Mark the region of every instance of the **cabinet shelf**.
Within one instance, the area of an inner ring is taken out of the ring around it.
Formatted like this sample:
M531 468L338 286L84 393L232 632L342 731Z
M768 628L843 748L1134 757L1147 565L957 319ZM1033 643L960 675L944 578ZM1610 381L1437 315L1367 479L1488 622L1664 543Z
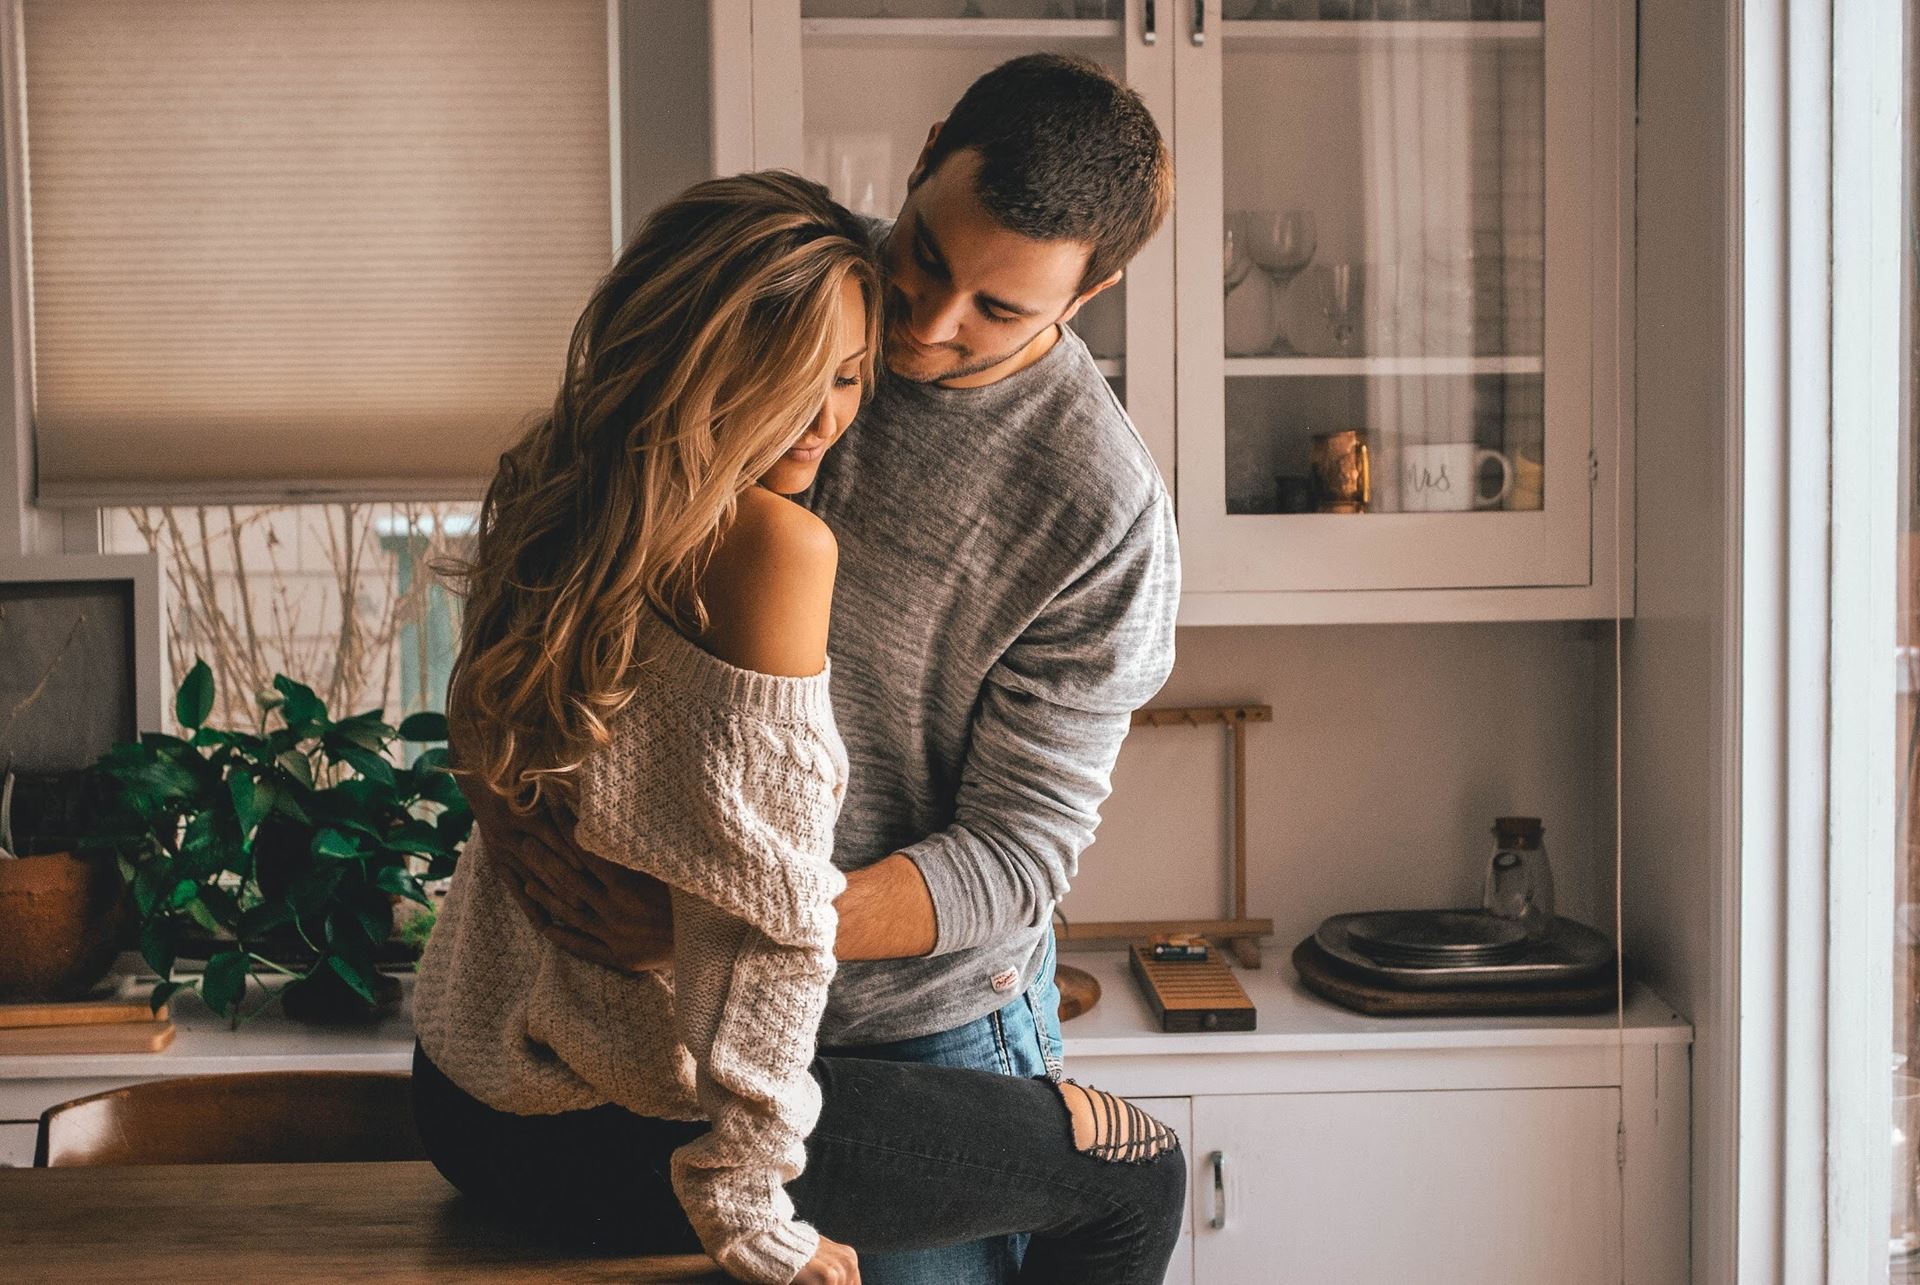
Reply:
M1053 47L1113 43L1123 34L1119 20L1029 19L814 18L801 20L801 34L805 43L851 47L908 43L945 48L974 48L1042 43Z
M1222 23L1223 39L1232 42L1297 42L1337 47L1385 41L1433 42L1540 42L1544 37L1543 21L1473 21L1371 20L1349 21L1285 20L1229 20Z
M1542 375L1545 363L1541 356L1515 355L1466 356L1376 356L1330 357L1284 355L1252 357L1228 357L1224 362L1227 377L1296 377Z

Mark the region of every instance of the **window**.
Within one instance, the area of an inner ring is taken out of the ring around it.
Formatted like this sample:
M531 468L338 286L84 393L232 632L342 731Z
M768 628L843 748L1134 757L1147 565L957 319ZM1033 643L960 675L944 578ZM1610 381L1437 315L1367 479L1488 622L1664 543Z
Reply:
M422 709L444 709L446 687L458 641L458 598L435 568L466 555L478 512L478 504L338 504L321 505L153 507L110 510L103 516L108 552L157 551L166 592L167 661L176 678L201 657L214 671L219 702L216 720L250 726L260 717L255 698L279 672L313 687L336 713L384 707L391 719Z

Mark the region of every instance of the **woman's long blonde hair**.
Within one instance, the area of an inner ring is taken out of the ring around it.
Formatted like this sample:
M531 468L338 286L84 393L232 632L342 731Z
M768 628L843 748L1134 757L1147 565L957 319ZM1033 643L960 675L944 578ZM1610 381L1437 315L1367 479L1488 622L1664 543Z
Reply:
M863 388L870 389L879 340L880 278L864 227L819 185L789 173L769 171L701 182L653 213L595 291L572 333L566 371L552 410L503 455L483 506L474 558L462 568L468 600L450 698L460 770L523 809L571 797L570 778L591 750L609 741L608 722L631 699L640 662L635 631L642 612L657 609L688 633L704 632L708 619L696 585L744 490L762 477L815 421L842 359L835 349L844 281L857 281L868 306Z

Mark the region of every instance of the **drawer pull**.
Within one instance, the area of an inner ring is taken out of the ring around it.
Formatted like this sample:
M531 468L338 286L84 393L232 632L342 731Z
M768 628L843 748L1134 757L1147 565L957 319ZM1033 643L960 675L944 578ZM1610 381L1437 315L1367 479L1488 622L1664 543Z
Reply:
M1225 1155L1223 1151L1215 1150L1211 1155L1214 1201L1213 1213L1209 1224L1212 1229L1219 1230L1226 1226L1226 1200L1224 1170L1225 1166Z

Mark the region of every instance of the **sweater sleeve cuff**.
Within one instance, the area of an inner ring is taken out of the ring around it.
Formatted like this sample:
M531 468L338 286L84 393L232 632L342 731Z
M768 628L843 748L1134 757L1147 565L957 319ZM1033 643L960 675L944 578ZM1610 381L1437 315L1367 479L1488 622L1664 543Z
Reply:
M758 1285L788 1285L817 1252L820 1238L818 1231L809 1225L798 1221L777 1223L744 1235L730 1242L716 1257L722 1267L737 1278Z
M938 956L973 947L994 939L998 935L995 908L989 901L981 879L983 862L948 832L939 832L901 850L915 864L926 885L935 915L935 943L930 955Z

